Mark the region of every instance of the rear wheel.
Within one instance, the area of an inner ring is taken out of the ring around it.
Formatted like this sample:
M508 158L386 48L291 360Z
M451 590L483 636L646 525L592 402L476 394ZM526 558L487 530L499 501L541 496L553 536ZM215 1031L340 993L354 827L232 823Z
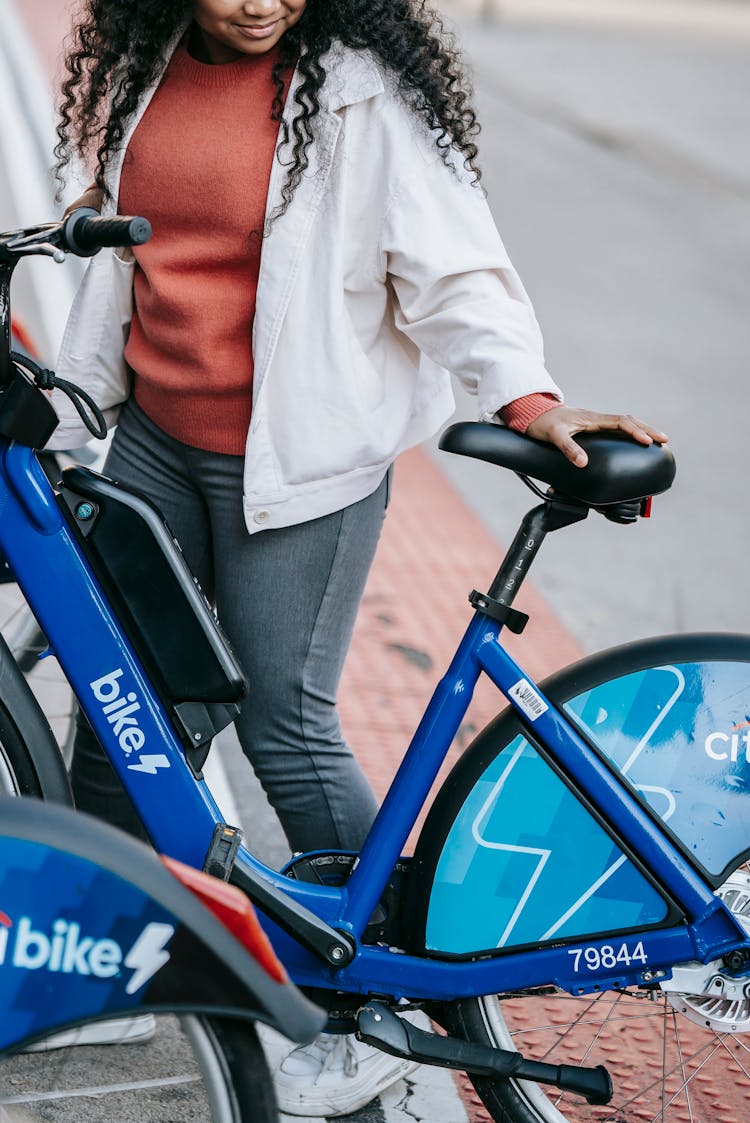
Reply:
M143 1123L275 1123L278 1118L272 1082L255 1027L251 1022L194 1016L157 1015L155 1035L144 1043L72 1046L18 1054L0 1062L0 1105L8 1110L7 1118L32 1123L110 1123L114 1120L136 1120Z
M663 907L634 856L631 882L617 890L609 874L624 867L616 829L609 834L587 809L588 797L565 772L565 754L558 744L559 770L551 765L515 715L505 712L469 746L435 799L415 851L416 878L411 881L412 950L465 955L586 938L590 933L637 931L643 908L657 924ZM549 1087L516 1081L476 1080L476 1087L497 1122L512 1123L737 1123L750 1117L750 975L717 963L676 965L672 980L575 997L555 988L455 1002L445 1015L454 1034L552 1064L604 1065L611 1073L615 1093L610 1105L596 1107ZM750 932L750 872L745 865L721 885L724 872L747 856L750 765L744 754L744 731L750 711L750 641L746 636L700 635L649 639L591 657L551 678L541 690L641 797L654 818L663 818L676 841ZM611 805L601 805L605 821Z
M609 1105L594 1108L572 1095L528 1082L475 1080L475 1087L496 1123L714 1123L718 1119L744 1120L750 1110L750 988L746 979L731 978L721 964L705 967L696 963L675 977L683 991L632 990L575 997L559 992L505 998L497 996L458 1001L451 1009L451 1031L467 1039L520 1052L531 1060L607 1067L613 1080L614 1096ZM750 931L750 869L745 865L720 888L719 894Z

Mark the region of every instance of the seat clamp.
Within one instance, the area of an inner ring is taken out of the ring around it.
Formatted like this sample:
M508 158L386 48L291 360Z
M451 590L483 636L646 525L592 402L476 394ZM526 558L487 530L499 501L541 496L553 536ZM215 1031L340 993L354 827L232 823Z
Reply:
M473 590L468 598L473 607L477 610L506 626L512 632L520 635L524 630L529 619L528 615L505 605L485 594Z

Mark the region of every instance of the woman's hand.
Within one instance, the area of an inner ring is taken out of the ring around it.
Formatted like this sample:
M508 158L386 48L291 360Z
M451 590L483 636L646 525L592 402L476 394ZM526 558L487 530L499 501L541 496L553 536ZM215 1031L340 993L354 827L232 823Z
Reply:
M63 220L67 218L72 211L83 207L101 211L103 200L103 191L94 184L85 190L80 196L67 207L63 215Z
M668 438L666 434L639 420L628 415L604 414L575 407L561 405L548 410L536 418L526 429L526 435L553 444L577 467L585 467L589 460L584 450L573 438L574 434L582 432L617 431L625 433L644 446L656 442L660 444L667 442Z

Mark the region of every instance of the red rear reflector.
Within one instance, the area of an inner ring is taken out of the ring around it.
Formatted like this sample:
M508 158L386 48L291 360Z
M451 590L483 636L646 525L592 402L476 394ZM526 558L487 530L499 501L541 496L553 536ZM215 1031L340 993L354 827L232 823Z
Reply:
M174 876L199 899L253 956L271 978L280 983L288 982L287 973L275 954L269 940L262 928L251 903L239 889L167 856L161 855L161 861Z
M641 514L643 518L650 518L651 514L653 501L653 497L649 496L643 500Z

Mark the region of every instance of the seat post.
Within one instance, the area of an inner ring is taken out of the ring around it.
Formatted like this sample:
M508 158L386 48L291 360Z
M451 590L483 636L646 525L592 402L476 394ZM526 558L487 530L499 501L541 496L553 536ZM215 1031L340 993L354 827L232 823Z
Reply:
M515 598L546 535L550 532L575 523L588 517L589 509L586 505L563 501L550 497L526 514L517 533L489 590L488 596L508 608Z

